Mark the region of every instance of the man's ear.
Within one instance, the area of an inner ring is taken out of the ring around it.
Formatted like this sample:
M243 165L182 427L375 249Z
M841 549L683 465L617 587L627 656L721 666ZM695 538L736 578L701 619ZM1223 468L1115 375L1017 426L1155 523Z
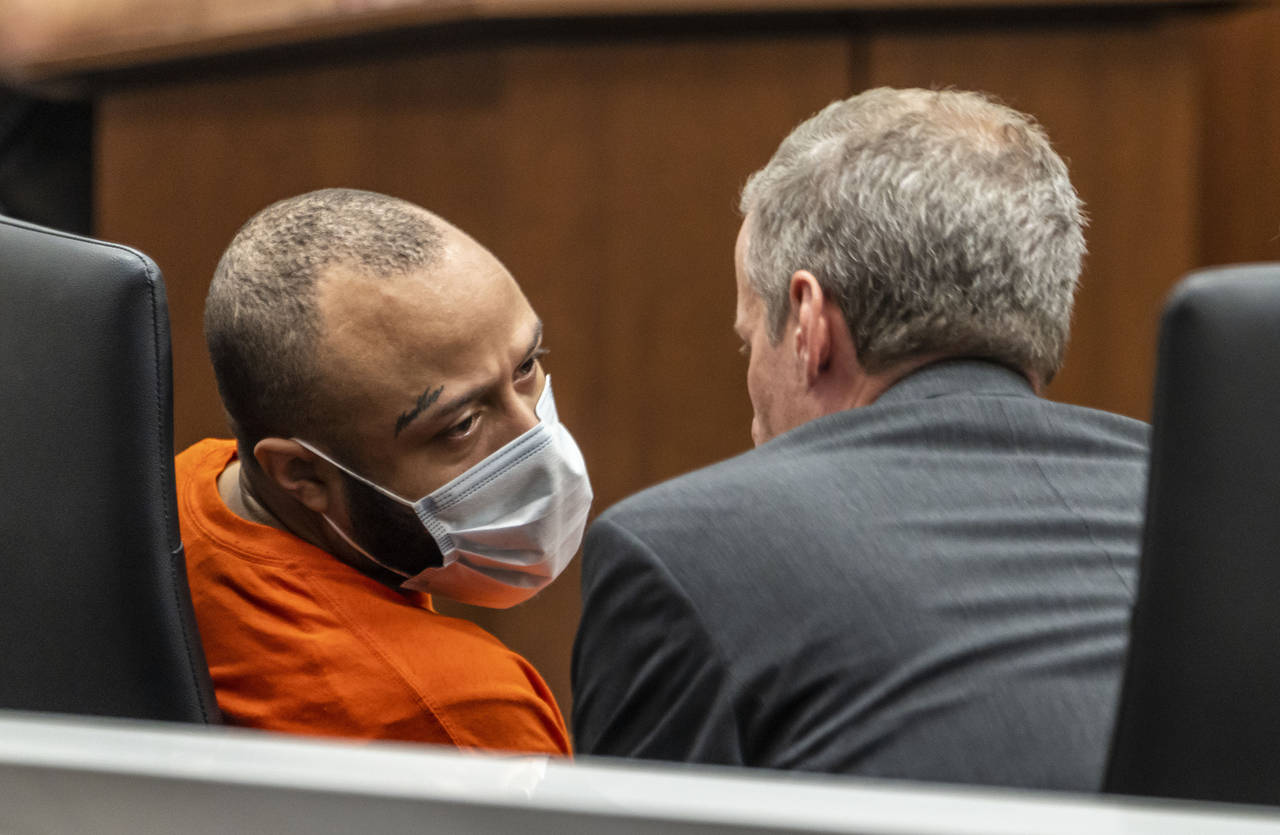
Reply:
M789 286L789 304L796 317L793 325L796 329L796 351L804 370L807 384L812 385L829 366L833 349L831 325L828 314L826 297L816 277L807 270L799 270L792 275Z
M313 512L325 513L340 500L340 476L334 467L295 441L277 437L269 437L261 440L254 447L254 457L262 471L275 489L290 496Z

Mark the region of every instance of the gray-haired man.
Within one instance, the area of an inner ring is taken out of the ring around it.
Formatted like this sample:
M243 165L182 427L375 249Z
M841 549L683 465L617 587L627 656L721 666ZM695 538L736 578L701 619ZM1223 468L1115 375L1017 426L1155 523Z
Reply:
M1087 790L1099 785L1111 725L1133 591L1147 453L1147 427L1126 418L1048 401L1037 396L1060 365L1084 246L1080 205L1062 162L1032 119L973 93L879 89L833 104L797 128L743 190L736 327L746 352L756 450L643 492L606 512L589 532L584 555L584 609L574 655L574 728L580 752L948 781Z

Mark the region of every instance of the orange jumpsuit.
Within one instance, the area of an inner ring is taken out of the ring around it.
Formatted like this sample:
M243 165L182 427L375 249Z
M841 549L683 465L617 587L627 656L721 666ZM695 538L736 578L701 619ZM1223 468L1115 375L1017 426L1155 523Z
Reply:
M231 724L306 734L415 741L478 749L569 754L570 743L563 719L546 684L527 661L473 623L435 613L428 595L389 589L292 534L243 519L230 512L218 493L216 479L236 454L234 441L206 439L178 455L175 462L180 523L196 617L219 706Z

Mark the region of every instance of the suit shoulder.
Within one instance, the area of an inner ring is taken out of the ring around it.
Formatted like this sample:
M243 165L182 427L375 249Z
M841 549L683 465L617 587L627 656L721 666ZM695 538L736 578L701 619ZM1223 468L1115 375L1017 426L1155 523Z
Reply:
M658 513L680 515L699 511L701 499L727 491L732 494L738 485L744 486L758 480L758 474L767 464L768 455L763 455L758 448L663 481L643 489L613 505L598 517L597 522L617 524L626 527L628 521Z
M1041 401L1060 421L1073 423L1082 428L1084 432L1111 443L1124 447L1129 447L1136 453L1145 454L1150 444L1151 427L1147 423L1123 415L1082 406L1045 401Z

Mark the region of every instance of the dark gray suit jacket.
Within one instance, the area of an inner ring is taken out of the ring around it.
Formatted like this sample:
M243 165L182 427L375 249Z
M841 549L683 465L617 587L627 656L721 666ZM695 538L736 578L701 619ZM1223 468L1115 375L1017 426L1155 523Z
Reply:
M1116 702L1135 580L1148 450L1147 425L1126 418L1037 398L1022 377L990 362L950 361L927 367L895 385L873 405L814 420L740 456L648 489L605 512L588 532L583 559L583 611L573 656L574 730L580 753L1000 785L1095 790L1100 783Z

